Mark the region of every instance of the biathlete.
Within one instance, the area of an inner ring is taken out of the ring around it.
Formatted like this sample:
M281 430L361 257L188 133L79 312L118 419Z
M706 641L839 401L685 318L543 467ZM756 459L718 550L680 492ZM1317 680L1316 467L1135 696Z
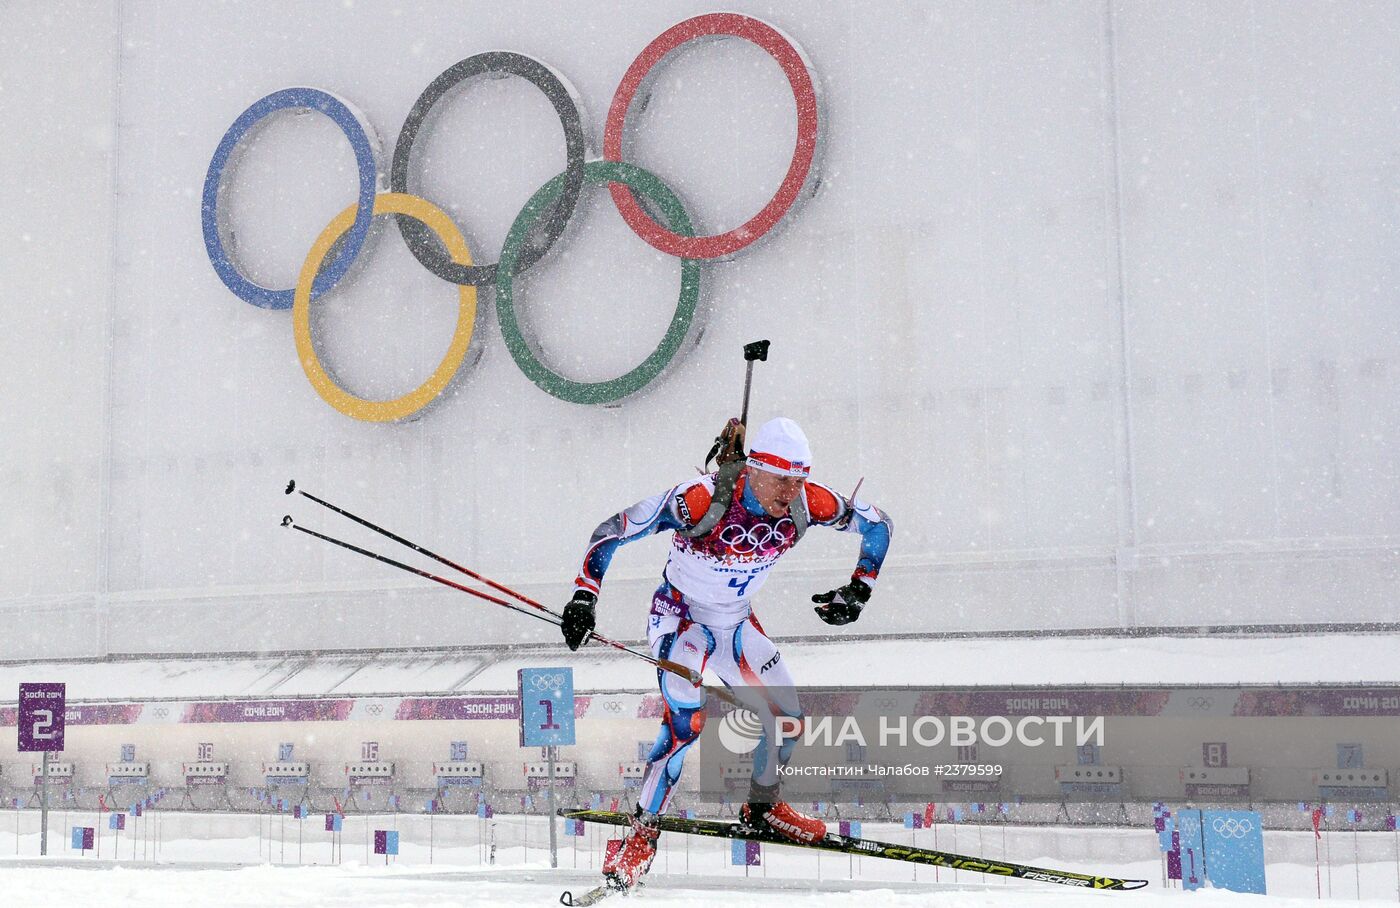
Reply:
M757 702L766 708L765 731L754 753L754 768L748 800L740 809L740 821L753 829L765 829L796 842L811 842L826 835L825 822L802 813L778 798L778 768L787 762L794 742L769 733L779 715L802 719L788 665L754 616L751 603L776 562L799 541L810 526L821 526L861 535L860 556L848 584L812 597L819 617L831 626L855 622L871 594L891 539L892 522L881 510L810 480L811 453L807 438L794 421L779 417L764 424L755 435L748 456L730 469L699 477L644 500L609 518L594 531L563 616L562 631L569 648L577 651L594 629L596 596L617 547L662 531L673 531L673 544L649 613L648 638L653 656L679 663L699 673L709 666L743 703ZM705 689L676 674L657 670L665 707L660 732L647 764L631 826L622 847L603 866L609 885L629 890L648 869L656 853L657 816L665 812L678 783L687 751L704 725Z

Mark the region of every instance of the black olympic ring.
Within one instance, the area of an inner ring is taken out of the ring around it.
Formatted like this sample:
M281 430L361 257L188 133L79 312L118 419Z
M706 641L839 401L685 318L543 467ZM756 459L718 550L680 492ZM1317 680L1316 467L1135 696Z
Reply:
M497 73L519 76L537 87L552 104L563 126L566 151L565 183L557 200L541 218L538 233L524 245L513 273L518 274L533 265L547 252L563 232L575 208L584 183L584 166L588 148L580 113L581 101L562 74L540 61L509 51L494 51L475 55L457 62L435 78L414 103L398 137L391 164L390 183L392 192L416 194L409 184L409 167L414 143L434 105L454 87L480 74ZM426 227L409 217L395 216L401 233L411 252L421 264L439 278L459 285L482 286L496 281L497 264L462 265L454 262Z

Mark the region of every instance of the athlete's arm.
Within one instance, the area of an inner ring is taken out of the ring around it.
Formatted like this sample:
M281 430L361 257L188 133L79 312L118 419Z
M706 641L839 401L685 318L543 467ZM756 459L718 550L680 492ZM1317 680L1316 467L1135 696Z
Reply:
M707 476L685 482L666 491L645 499L608 518L594 530L574 584L574 590L597 594L614 553L618 547L659 532L686 529L694 525L706 512L714 480Z
M889 516L876 507L856 499L850 500L824 485L809 480L804 486L810 523L833 528L845 532L859 533L861 537L860 553L852 577L852 581L859 580L873 590L892 537L893 525Z

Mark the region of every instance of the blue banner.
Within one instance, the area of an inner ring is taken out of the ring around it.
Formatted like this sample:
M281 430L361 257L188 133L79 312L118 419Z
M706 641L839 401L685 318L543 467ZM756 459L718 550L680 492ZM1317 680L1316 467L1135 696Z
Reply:
M1202 826L1205 844L1205 864L1213 887L1244 893L1266 894L1262 817L1259 813L1251 811L1205 811Z
M1202 829L1202 813L1198 810L1182 810L1177 812L1176 817L1179 836L1182 888L1186 890L1195 890L1203 887L1205 879L1204 844Z
M575 745L575 710L572 668L527 668L518 671L518 686L521 708L520 747Z

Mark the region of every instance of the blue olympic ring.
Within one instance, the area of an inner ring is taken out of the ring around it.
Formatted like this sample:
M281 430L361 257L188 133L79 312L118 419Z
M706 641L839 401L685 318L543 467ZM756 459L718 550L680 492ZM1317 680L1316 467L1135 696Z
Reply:
M225 251L218 227L217 209L218 195L227 162L239 142L261 121L270 114L287 109L310 109L328 116L345 134L355 154L359 177L359 192L355 219L336 258L317 275L312 286L312 299L330 289L348 271L358 255L371 227L374 202L379 180L378 158L370 137L372 130L364 119L345 101L325 91L307 87L294 87L276 91L255 102L238 117L222 138L209 165L202 196L202 220L203 236L209 257L222 282L241 299L265 309L288 310L293 307L294 289L276 290L265 288L244 277Z

